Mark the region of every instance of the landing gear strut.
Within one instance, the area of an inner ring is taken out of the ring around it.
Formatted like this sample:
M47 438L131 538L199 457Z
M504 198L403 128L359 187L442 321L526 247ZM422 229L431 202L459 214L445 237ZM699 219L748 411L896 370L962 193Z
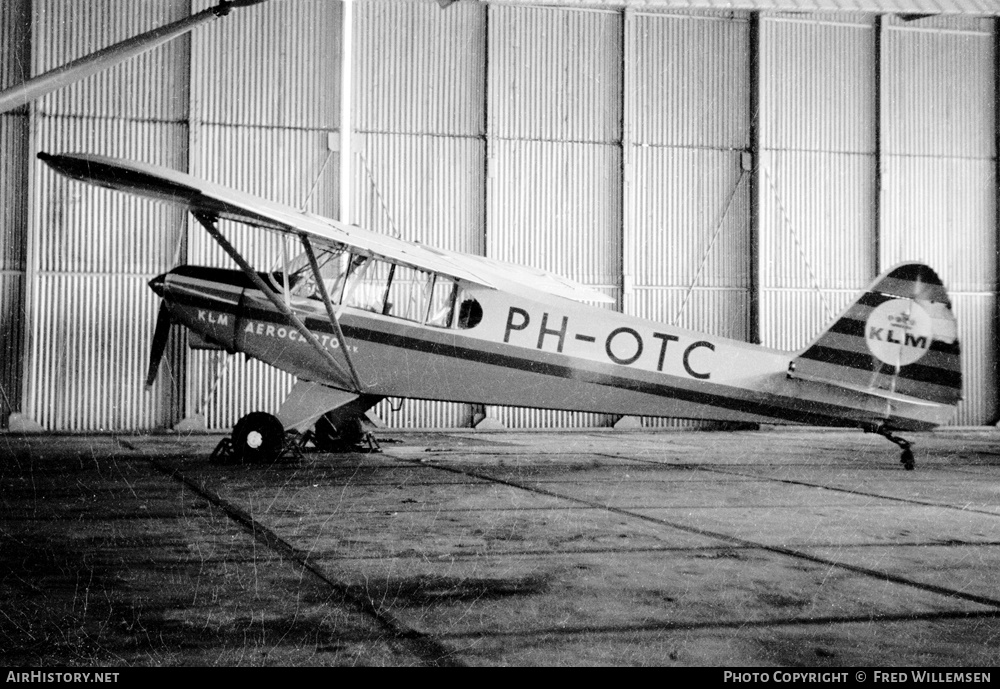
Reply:
M915 469L915 459L912 451L910 442L900 437L895 435L890 431L882 426L866 429L867 431L881 435L898 446L902 449L901 457L900 461L906 470L911 471Z

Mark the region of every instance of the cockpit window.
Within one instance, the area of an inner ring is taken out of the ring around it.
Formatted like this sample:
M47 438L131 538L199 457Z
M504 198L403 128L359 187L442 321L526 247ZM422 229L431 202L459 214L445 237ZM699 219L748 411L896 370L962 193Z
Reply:
M342 248L330 249L324 248L315 252L321 278L328 294L335 304L340 298L340 292L343 288L343 278L350 254ZM296 297L322 299L308 256L304 251L289 262L288 267L290 294ZM273 279L279 289L283 287L284 277L283 272L274 272Z
M332 304L340 304L439 328L472 328L482 320L483 310L478 301L461 289L454 278L353 252L346 247L315 248L316 261L323 286ZM303 252L287 263L287 293L285 272L278 270L265 276L275 290L293 297L321 301L323 297L307 253Z
M354 255L351 260L343 296L343 303L348 306L378 313L383 313L387 289L394 266L387 262L361 255Z
M428 325L441 328L451 328L455 307L455 298L457 291L457 282L451 278L439 275L435 275L426 323Z
M388 293L383 314L421 323L426 318L434 282L434 275L429 272L402 265L397 265L392 272Z

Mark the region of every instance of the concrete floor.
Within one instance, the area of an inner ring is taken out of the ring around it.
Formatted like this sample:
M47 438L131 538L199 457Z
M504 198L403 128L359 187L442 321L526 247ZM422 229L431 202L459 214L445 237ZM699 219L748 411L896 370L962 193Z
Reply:
M914 436L918 470L901 470L897 448L882 438L853 432L794 431L716 433L583 430L578 432L500 432L382 433L383 454L310 454L265 468L214 464L207 460L218 436L0 436L0 665L533 665L884 666L995 666L1000 660L1000 433L961 430Z

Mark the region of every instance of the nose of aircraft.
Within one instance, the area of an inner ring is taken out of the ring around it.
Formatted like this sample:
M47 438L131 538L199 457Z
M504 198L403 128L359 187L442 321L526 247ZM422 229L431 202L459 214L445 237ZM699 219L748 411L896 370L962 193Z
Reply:
M167 274L165 273L152 279L148 283L150 287L157 295L162 297L164 295L166 278Z

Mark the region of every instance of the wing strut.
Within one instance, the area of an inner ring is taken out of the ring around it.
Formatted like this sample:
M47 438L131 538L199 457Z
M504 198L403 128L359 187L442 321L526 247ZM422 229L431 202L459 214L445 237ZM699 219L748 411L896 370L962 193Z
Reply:
M215 224L217 217L203 213L194 213L195 217L223 249L238 265L257 287L292 324L308 343L326 359L339 374L345 373L342 364L335 359L330 351L324 348L316 337L271 288L266 284L252 267L232 245L221 234ZM357 388L352 392L363 393L353 367L349 371ZM341 347L347 357L346 348L341 340ZM338 339L342 337L337 325Z
M320 267L317 260L311 243L306 235L302 233L300 237L309 260L316 284L340 345L340 349L343 353L352 377L352 381L359 392L362 388L361 383L349 353L346 341L320 271Z

